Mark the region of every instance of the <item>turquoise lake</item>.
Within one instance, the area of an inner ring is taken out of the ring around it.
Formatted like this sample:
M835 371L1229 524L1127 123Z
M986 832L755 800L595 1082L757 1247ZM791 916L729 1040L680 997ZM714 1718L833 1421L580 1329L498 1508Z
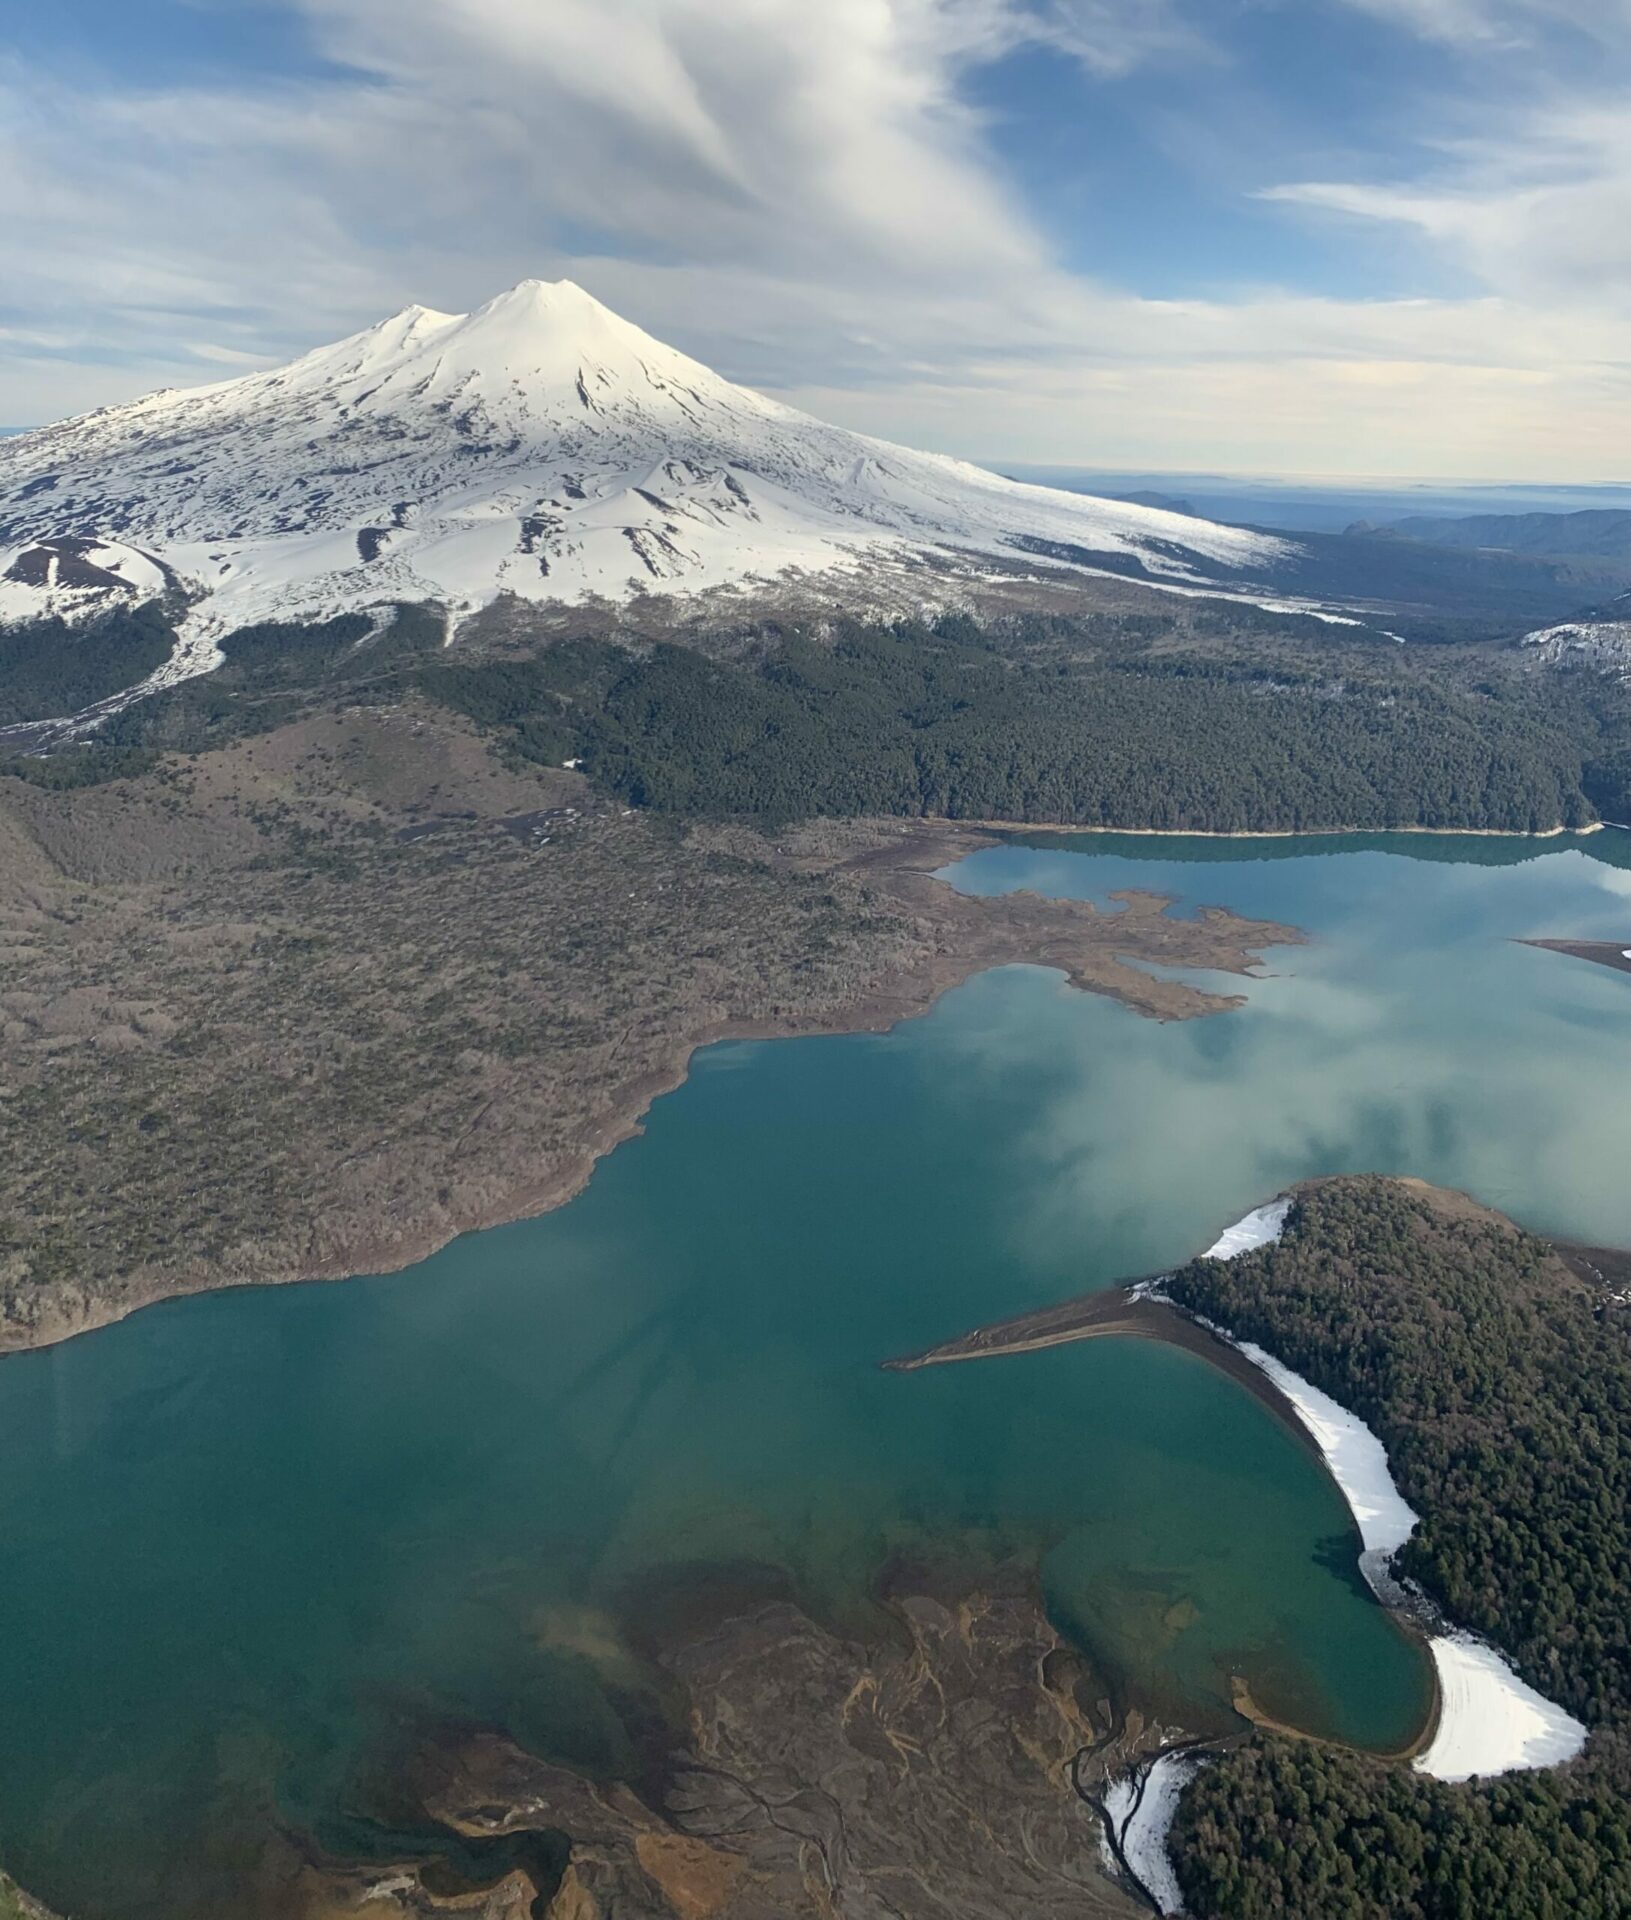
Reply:
M1631 1245L1631 976L1513 943L1528 934L1631 941L1631 835L1560 842L1394 838L1213 842L1089 836L1004 845L961 863L954 884L1094 898L1138 886L1303 927L1312 944L1270 952L1258 980L1197 979L1248 995L1239 1012L1163 1027L1023 966L981 975L891 1034L716 1046L561 1213L464 1239L404 1275L177 1301L61 1347L0 1362L0 1861L77 1920L213 1920L254 1912L257 1849L273 1824L358 1854L398 1849L380 1788L407 1741L435 1721L489 1720L548 1757L611 1773L633 1761L618 1702L617 1622L632 1598L678 1567L756 1563L782 1569L821 1617L864 1629L875 1575L894 1554L1018 1552L1036 1561L1053 1614L1135 1696L1189 1727L1222 1724L1234 1673L1272 1713L1377 1749L1410 1737L1428 1700L1423 1661L1357 1582L1348 1514L1315 1464L1251 1397L1183 1352L1122 1340L900 1376L877 1363L996 1318L1182 1260L1288 1181L1328 1171L1399 1171L1468 1190L1542 1232Z

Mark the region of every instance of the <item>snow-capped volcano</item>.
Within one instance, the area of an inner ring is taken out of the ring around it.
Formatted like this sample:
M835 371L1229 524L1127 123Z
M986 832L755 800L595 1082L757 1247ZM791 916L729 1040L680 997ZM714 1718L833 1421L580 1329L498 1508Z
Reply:
M866 569L927 553L1002 556L1030 565L1087 564L1180 584L1265 578L1295 549L1273 538L1164 512L1011 482L971 465L843 431L729 382L621 319L574 284L527 281L463 317L415 307L280 369L195 389L169 390L0 443L0 621L143 596L179 581L200 598L188 619L190 665L209 665L212 636L255 621L321 615L403 601L437 602L462 615L506 593L535 601L615 600Z

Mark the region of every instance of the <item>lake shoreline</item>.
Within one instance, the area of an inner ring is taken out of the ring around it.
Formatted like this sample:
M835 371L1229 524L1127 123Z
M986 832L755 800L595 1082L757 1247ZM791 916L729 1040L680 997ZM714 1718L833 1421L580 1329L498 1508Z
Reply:
M1352 1495L1292 1397L1252 1351L1214 1326L1162 1296L1157 1274L983 1327L935 1347L880 1363L884 1371L906 1373L933 1367L1015 1356L1102 1338L1143 1338L1193 1355L1236 1383L1262 1405L1308 1458L1314 1461L1343 1501L1363 1551L1368 1544ZM1399 1762L1415 1761L1441 1731L1444 1697L1430 1635L1409 1609L1393 1605L1367 1580L1381 1605L1403 1632L1427 1651L1430 1695L1425 1721L1408 1743L1370 1757ZM1231 1676L1234 1709L1255 1728L1360 1752L1272 1717L1257 1705L1244 1678Z
M1498 1648L1439 1616L1425 1598L1401 1586L1390 1571L1393 1559L1420 1521L1397 1490L1383 1445L1363 1422L1266 1351L1166 1298L1158 1275L985 1326L929 1350L882 1363L887 1371L900 1371L1024 1353L1095 1338L1146 1338L1192 1353L1245 1388L1319 1464L1347 1507L1361 1546L1359 1569L1384 1611L1428 1654L1432 1696L1426 1721L1411 1742L1376 1758L1413 1763L1418 1770L1449 1781L1558 1764L1582 1751L1588 1731L1563 1709L1523 1682ZM1325 1183L1314 1179L1230 1228L1202 1257L1227 1260L1277 1238L1296 1193ZM1236 1710L1253 1724L1284 1735L1313 1738L1264 1713L1238 1676L1234 1682ZM1403 1181L1453 1212L1488 1212L1469 1197ZM1559 1248L1565 1261L1582 1249Z
M1358 1572L1398 1631L1426 1653L1429 1702L1425 1719L1408 1743L1366 1756L1442 1781L1457 1782L1566 1764L1585 1750L1588 1729L1521 1679L1497 1646L1446 1621L1424 1595L1401 1584L1392 1572L1394 1558L1421 1522L1395 1485L1385 1448L1364 1422L1264 1350L1167 1297L1160 1274L986 1326L934 1348L882 1364L891 1372L1017 1354L1093 1338L1147 1337L1192 1353L1245 1387L1316 1460L1343 1501L1360 1546ZM1164 1779L1132 1852L1127 1833L1163 1763L1119 1779L1111 1792L1129 1812L1110 1849L1123 1871L1161 1913L1179 1913L1183 1903L1166 1843L1188 1776L1232 1741L1187 1742ZM1316 1179L1301 1183L1227 1229L1200 1257L1226 1263L1280 1239L1299 1193L1328 1183ZM1254 1729L1352 1752L1360 1751L1293 1726L1259 1707L1245 1678L1232 1676L1233 1710ZM1468 1196L1403 1181L1453 1215L1488 1213ZM1100 1809L1110 1832L1110 1797Z
M1161 978L1137 963L1254 977L1267 948L1307 943L1301 930L1211 907L1186 920L1172 916L1173 896L1142 890L1117 894L1109 911L1086 902L1022 892L988 898L960 892L937 875L946 864L996 843L991 836L961 823L891 823L889 838L837 863L843 871L865 875L921 919L918 951L846 1002L797 1012L706 1021L673 1035L661 1065L618 1086L572 1150L536 1180L506 1184L482 1205L410 1229L337 1237L329 1248L282 1271L229 1273L185 1265L135 1280L117 1295L68 1292L32 1320L0 1324L0 1355L40 1350L117 1323L167 1300L255 1287L325 1283L401 1272L430 1258L459 1237L551 1213L582 1193L600 1160L639 1133L653 1103L683 1085L699 1050L728 1042L880 1034L930 1011L944 995L982 972L1015 964L1059 970L1073 989L1102 995L1150 1019L1179 1021L1230 1011L1244 1004L1244 996L1213 993L1180 979Z
M1600 821L1577 827L1559 826L1530 830L1461 827L1395 826L1349 826L1222 830L1187 828L1158 828L981 819L966 823L947 821L947 825L967 824L984 831L1009 835L1032 833L1215 840L1330 838L1396 835L1534 840L1583 837L1607 830L1627 830L1614 823Z
M879 1363L885 1372L908 1373L932 1367L1020 1355L1090 1340L1117 1337L1145 1339L1195 1355L1245 1389L1277 1418L1303 1451L1316 1461L1324 1461L1317 1443L1299 1417L1293 1403L1259 1366L1223 1335L1151 1291L1158 1276L1148 1276L1055 1307L993 1323L935 1347Z
M506 1719L557 1754L624 1673L598 1626L619 1616L626 1575L745 1545L804 1574L825 1631L872 1645L871 1555L940 1538L1061 1546L1043 1591L1074 1652L1099 1665L1090 1700L1160 1715L1162 1740L1189 1728L1290 1769L1331 1767L1447 1808L1463 1797L1269 1735L1276 1714L1378 1753L1418 1733L1429 1672L1353 1575L1355 1546L1298 1425L1270 1424L1209 1370L1133 1348L1037 1363L1033 1372L899 1381L873 1372L881 1356L1198 1251L1255 1196L1341 1160L1410 1160L1397 1138L1359 1133L1382 1084L1405 1116L1438 1100L1470 1137L1510 1111L1512 1145L1557 1143L1557 1155L1438 1152L1425 1170L1606 1241L1622 1232L1623 1203L1596 1204L1594 1140L1616 1141L1613 1008L1558 1064L1557 1085L1598 1129L1547 1127L1558 1010L1596 1006L1590 977L1529 963L1505 939L1537 900L1557 902L1548 924L1594 926L1597 860L1564 861L1450 844L1453 886L1396 838L1345 867L1317 841L1191 849L1170 890L1222 900L1316 930L1320 948L1272 955L1242 1021L1165 1029L1065 991L1060 972L1018 967L977 982L926 1026L840 1048L726 1047L646 1123L650 1138L601 1171L573 1211L459 1247L406 1281L181 1310L3 1374L18 1416L17 1541L43 1573L10 1664L27 1711L12 1751L13 1834L97 1834L122 1799L118 1749L90 1744L115 1711L81 1688L53 1699L55 1650L91 1647L132 1703L124 1750L143 1753L142 1687L174 1688L152 1749L155 1804L247 1690L186 1657L190 1639L235 1618L269 1758L229 1756L233 1785L286 1776L327 1821L323 1756L361 1750L374 1676ZM1140 842L1081 841L1071 857L998 849L949 876L954 886L1095 886L1155 875ZM1199 1309L1280 1349L1394 1437L1396 1427L1316 1349L1276 1340L1242 1307L1281 1259L1258 1255L1236 1266L1230 1298L1170 1283ZM97 1593L122 1587L143 1605L161 1552L177 1583L142 1617L121 1602L97 1639ZM1378 1071L1351 1072L1356 1004L1390 1016ZM208 1520L236 1515L266 1597L236 1610L243 1550ZM71 1913L71 1860L40 1851L29 1878ZM138 1861L199 1826L183 1808L130 1850ZM1516 1065L1499 1081L1477 1067L1508 1020ZM1489 1012L1441 1034L1433 1024L1462 998ZM1489 1098L1519 1084L1534 1040L1536 1099ZM298 1675L300 1719L282 1733L284 1675ZM940 859L959 837L922 835L917 857ZM277 1494L265 1515L242 1506L242 1486ZM789 833L774 854L806 860L810 843ZM1261 863L1276 845L1301 855L1279 872ZM268 1519L307 1547L281 1556ZM655 1064L627 1047L624 1079ZM874 1734L870 1693L850 1718ZM714 1011L749 1010L740 987Z
M483 1152L463 1169L459 1192L444 1203L429 1190L409 1209L368 1200L348 1212L328 1206L322 1187L276 1203L290 1230L273 1244L246 1240L229 1263L196 1261L181 1247L174 1258L119 1277L93 1271L0 1318L0 1359L93 1332L168 1299L244 1287L313 1283L398 1272L422 1262L464 1235L544 1215L567 1204L585 1188L599 1160L639 1133L651 1104L684 1083L697 1050L724 1042L882 1032L931 1009L945 993L985 970L1014 963L1060 968L1075 987L1105 995L1155 1019L1183 1019L1240 1005L1240 997L1205 994L1179 980L1159 978L1136 963L1248 975L1262 962L1261 946L1302 941L1296 929L1275 929L1249 954L1228 936L1259 930L1216 909L1158 926L1166 896L1141 892L1116 897L1121 911L1100 913L1087 903L1023 894L984 897L962 894L942 877L945 867L1025 833L1225 840L1335 838L1351 832L1530 839L1553 844L1560 836L1600 832L1605 823L1526 836L1482 829L1331 829L1216 833L1010 821L973 822L920 818L813 826L776 848L778 862L793 871L858 877L887 895L889 912L905 908L916 922L913 948L842 1002L676 1026L663 1045L647 1046L642 1071L611 1085L560 1150L528 1154L528 1126L507 1116L502 1092L477 1117ZM1116 919L1115 939L1107 939L1104 920Z

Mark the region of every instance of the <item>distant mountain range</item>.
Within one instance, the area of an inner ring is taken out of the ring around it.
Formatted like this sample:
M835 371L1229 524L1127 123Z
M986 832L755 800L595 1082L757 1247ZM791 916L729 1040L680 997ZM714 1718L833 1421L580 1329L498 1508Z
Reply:
M1138 490L1107 496L1118 501L1152 508L1189 517L1203 517L1189 500L1181 497L1175 497L1148 490Z
M1111 498L1154 496L1188 501L1200 516L1229 524L1264 525L1289 532L1342 533L1357 521L1386 526L1407 518L1569 513L1589 508L1631 509L1631 482L1578 485L1256 476L1195 471L1113 470L1003 462L1000 469L1015 479Z
M1583 582L1613 584L1631 581L1631 509L1593 509L1562 513L1538 512L1475 515L1458 518L1421 516L1399 519L1376 526L1362 521L1349 530L1354 534L1409 541L1458 550L1517 556L1555 563Z

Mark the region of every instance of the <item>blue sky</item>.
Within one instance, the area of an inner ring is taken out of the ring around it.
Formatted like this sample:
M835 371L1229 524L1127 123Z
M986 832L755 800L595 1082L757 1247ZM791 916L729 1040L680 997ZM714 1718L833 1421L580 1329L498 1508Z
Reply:
M1351 297L1419 291L1416 272L1402 266L1382 237L1292 218L1254 195L1286 177L1345 172L1411 138L1399 115L1400 90L1387 65L1397 34L1363 19L1308 17L1288 34L1283 16L1262 9L1240 12L1222 49L1210 60L1168 58L1108 81L1045 49L1027 48L971 76L970 92L992 119L998 150L1028 203L1058 240L1062 261L1081 273L1109 277L1153 297L1223 296L1244 285L1299 285ZM1417 59L1441 67L1441 57L1423 49Z
M852 426L992 461L1260 472L1600 481L1631 475L1631 0L667 0L58 0L49 8L0 0L0 420L24 425L164 385L226 377L349 331L413 300L460 311L523 276L568 274L652 330L722 369Z

